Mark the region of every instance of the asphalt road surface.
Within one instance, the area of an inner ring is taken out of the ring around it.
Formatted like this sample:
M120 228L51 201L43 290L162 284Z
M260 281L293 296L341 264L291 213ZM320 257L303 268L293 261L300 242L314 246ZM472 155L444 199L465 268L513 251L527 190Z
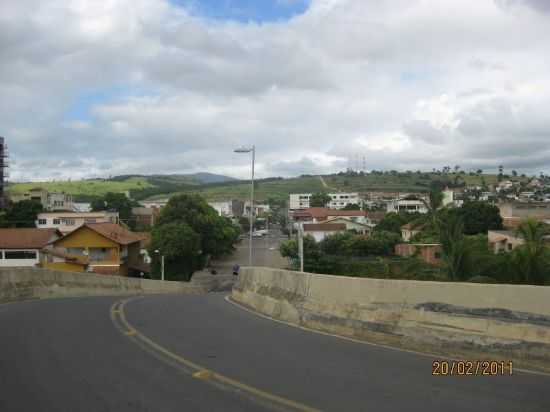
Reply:
M0 411L250 411L283 410L376 411L545 411L550 411L550 376L517 372L513 376L475 377L436 377L431 375L433 358L427 356L349 341L303 330L257 316L224 300L225 294L210 294L205 296L159 295L130 299L109 297L41 300L0 305Z
M279 248L281 242L288 239L278 228L274 227L269 230L268 235L261 237L253 237L253 266L260 266L283 269L287 268L289 264L288 260L280 255ZM220 266L230 267L237 263L241 266L249 266L249 238L247 237L236 245L236 249L234 253L221 261L215 262L215 265Z

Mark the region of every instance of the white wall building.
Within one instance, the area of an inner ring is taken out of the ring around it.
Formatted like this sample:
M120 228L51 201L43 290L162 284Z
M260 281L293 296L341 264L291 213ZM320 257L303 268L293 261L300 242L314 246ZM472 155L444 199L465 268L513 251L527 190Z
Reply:
M40 263L41 254L41 250L49 245L49 243L61 237L61 233L54 229L18 228L10 228L6 229L0 229L0 267L30 267L35 266Z
M39 213L35 223L37 228L45 229L50 228L58 229L64 234L68 233L76 229L86 223L119 223L119 216L118 212L106 211L100 211L96 212L81 213L75 212L49 212Z
M46 210L51 211L58 211L66 210L70 211L74 210L74 207L72 195L62 192L49 192L45 189L41 188L33 188L26 192L9 196L13 202L18 202L24 200L33 200L41 203L42 207Z
M356 204L360 206L362 205L362 200L357 192L350 192L346 193L331 193L327 194L331 197L331 200L327 206L332 209L341 209L350 204ZM289 205L289 209L294 210L305 209L310 208L310 199L313 193L303 193L301 194L290 194Z
M230 217L233 215L232 206L232 202L230 201L225 201L223 202L208 202L209 205L217 211L220 216L226 217Z
M428 212L428 209L425 204L422 200L412 199L398 199L390 201L387 205L387 212L390 213L408 212L411 213L420 213L424 214Z

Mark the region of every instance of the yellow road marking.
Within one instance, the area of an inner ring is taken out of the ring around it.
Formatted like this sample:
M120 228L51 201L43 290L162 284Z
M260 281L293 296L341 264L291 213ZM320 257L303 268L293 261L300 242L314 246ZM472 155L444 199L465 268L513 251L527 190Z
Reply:
M127 336L135 336L137 334L136 330L128 330L130 331L126 331L125 334Z
M214 380L223 384L240 390L262 400L266 400L274 404L288 408L295 411L306 412L320 412L320 410L308 406L254 387L210 370L198 364L172 352L153 341L128 322L125 316L124 307L127 302L132 299L120 301L118 321L128 330L134 332L131 336L136 335L141 342L146 344L151 349L182 365L186 366L195 371L192 376L199 379L206 380ZM111 317L116 326L117 319L112 310ZM128 335L129 331L124 334Z
M192 374L193 377L204 380L210 379L213 377L213 373L211 371L207 370L201 370Z

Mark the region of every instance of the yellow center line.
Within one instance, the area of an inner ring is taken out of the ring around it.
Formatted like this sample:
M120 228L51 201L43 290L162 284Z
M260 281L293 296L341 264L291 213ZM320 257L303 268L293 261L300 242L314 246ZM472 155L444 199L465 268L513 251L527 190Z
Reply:
M155 342L143 334L134 326L127 321L124 310L124 306L130 299L118 301L118 312L115 308L115 303L111 309L111 317L114 323L118 320L123 327L118 327L128 336L136 336L141 342L146 344L151 349L178 363L187 367L194 371L192 376L205 381L214 380L230 387L236 388L248 394L263 400L301 412L321 412L319 410L289 399L268 392L246 384L237 380L216 372L174 353Z

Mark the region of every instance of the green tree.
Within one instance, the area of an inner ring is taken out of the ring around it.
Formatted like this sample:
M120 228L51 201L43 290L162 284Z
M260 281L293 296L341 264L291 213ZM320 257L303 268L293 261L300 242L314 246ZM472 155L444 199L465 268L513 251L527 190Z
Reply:
M34 200L23 200L19 202L10 204L7 209L4 215L2 225L4 227L31 228L35 227L35 223L38 213L42 212L43 210L42 204Z
M348 204L341 210L361 210L361 208L359 204L350 204L352 203Z
M115 210L119 213L119 217L122 221L130 224L132 217L132 207L137 206L137 203L128 198L124 193L119 193L107 192L103 198L94 199L91 203L91 207L93 211L111 210Z
M498 207L485 202L477 201L467 201L460 209L456 209L464 222L464 233L468 235L472 235L481 233L486 234L488 230L499 230L503 228L502 219Z
M447 215L445 219L439 221L439 226L440 240L442 251L442 258L448 275L451 280L456 281L464 278L467 274L466 268L468 251L466 242L464 236L464 224L460 216L454 213Z
M524 244L519 246L513 251L512 258L512 263L515 269L520 276L520 281L527 283L541 285L550 280L550 256L548 248L545 244L544 237L548 234L548 230L544 224L532 219L528 219L519 226L517 233L524 240Z
M430 192L427 200L422 200L427 209L427 213L421 219L417 220L417 223L424 224L428 224L432 227L437 227L438 210L442 207L443 198L443 194L441 190L434 188Z
M330 196L326 193L318 192L320 193L315 193L311 195L310 200L310 207L326 207L327 204L332 200Z
M163 225L169 223L178 222L185 223L195 231L200 236L201 242L200 248L203 254L213 257L218 257L233 251L233 246L239 235L239 228L234 225L227 219L221 216L201 197L197 195L192 195L182 194L171 198L167 204L162 210L158 220L158 225Z
M151 244L149 252L153 259L152 265L153 273L160 274L160 258L159 254L163 255L165 259L165 279L172 280L189 280L192 274L195 270L200 268L200 256L201 252L200 248L201 238L190 226L182 222L173 222L153 227L151 238ZM154 253L158 249L160 253Z

